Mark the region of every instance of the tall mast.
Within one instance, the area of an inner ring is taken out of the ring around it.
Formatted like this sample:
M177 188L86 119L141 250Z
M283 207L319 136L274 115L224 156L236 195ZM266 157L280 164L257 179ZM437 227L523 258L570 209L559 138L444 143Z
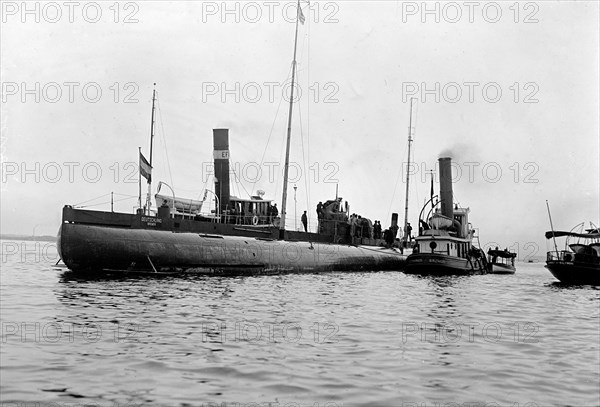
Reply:
M151 121L150 144L150 159L149 163L152 170L153 167L152 165L153 161L153 140L154 136L155 114L155 106L156 94L156 90L154 87L153 91L152 108ZM148 184L148 189L146 205L147 209L147 215L150 216L151 198L151 182L152 176L150 176L147 182ZM156 83L153 84L156 86Z
M290 94L290 100L288 118L285 164L284 169L283 192L281 210L281 217L279 238L284 239L286 212L287 191L288 183L289 161L290 150L291 130L293 106L294 90L296 67L296 56L298 32L298 24L300 17L300 0L297 1L297 15L295 31L294 52L292 66L292 84Z
M413 126L412 122L413 116L413 103L417 98L411 98L410 103L410 113L408 135L408 157L407 164L406 183L405 204L404 231L404 241L407 242L408 240L407 226L408 224L408 215L409 193L409 186L411 158L411 150L413 131Z

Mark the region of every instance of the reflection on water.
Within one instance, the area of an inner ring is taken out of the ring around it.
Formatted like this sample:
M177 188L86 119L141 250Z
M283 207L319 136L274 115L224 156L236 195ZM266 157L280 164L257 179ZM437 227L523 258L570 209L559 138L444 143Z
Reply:
M517 274L464 277L422 277L395 273L339 273L261 276L217 276L195 275L161 276L84 276L53 270L50 264L7 262L1 271L2 341L0 377L3 402L35 402L108 406L130 403L153 405L220 405L224 403L255 403L275 406L295 402L302 406L393 405L442 405L446 403L497 403L501 406L599 405L600 290L592 287L564 287L556 284L541 264L519 264Z

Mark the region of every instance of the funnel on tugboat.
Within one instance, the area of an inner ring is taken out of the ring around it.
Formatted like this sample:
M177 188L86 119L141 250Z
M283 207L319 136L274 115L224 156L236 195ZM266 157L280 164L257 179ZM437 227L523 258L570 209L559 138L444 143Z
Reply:
M488 273L488 266L484 252L478 247L473 244L474 232L468 220L469 208L460 208L453 201L451 158L445 157L439 159L440 177L440 198L435 204L433 195L421 211L419 219L419 234L415 239L413 253L408 256L404 270L408 274L433 275L460 275L483 274ZM431 209L427 209L431 203Z

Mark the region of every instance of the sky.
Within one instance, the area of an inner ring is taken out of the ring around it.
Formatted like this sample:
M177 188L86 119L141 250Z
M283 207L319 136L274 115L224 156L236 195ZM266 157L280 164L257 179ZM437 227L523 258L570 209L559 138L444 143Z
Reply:
M600 223L599 37L599 3L595 1L485 2L301 1L305 23L299 26L297 56L300 95L293 109L290 180L288 196L288 226L293 229L305 209L314 223L316 204L339 195L349 202L351 211L388 226L392 212L398 213L403 224L411 97L415 99L409 192L409 221L414 225L430 191L430 174L440 156L453 157L455 201L471 210L470 221L477 230L482 245L496 244L517 250L520 255L543 255L547 247L542 234L550 228L545 200L549 201L555 229L570 229L582 221ZM114 210L132 213L138 199L137 147L149 158L152 93L155 82L158 96L153 154L153 194L160 179L174 188L177 196L199 199L212 187L212 128L229 128L232 166L239 181L231 193L242 198L261 190L281 206L283 168L296 11L295 2L176 1L101 2L3 2L0 38L2 96L1 113L2 145L1 233L56 235L63 206L82 204L98 210L110 210L110 192L114 192Z

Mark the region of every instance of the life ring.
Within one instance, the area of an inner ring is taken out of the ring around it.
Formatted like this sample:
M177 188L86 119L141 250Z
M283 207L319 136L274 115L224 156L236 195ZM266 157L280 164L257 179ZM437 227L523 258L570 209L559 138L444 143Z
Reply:
M258 221L259 222L258 216L255 215L252 219L253 226L254 225L258 225Z

